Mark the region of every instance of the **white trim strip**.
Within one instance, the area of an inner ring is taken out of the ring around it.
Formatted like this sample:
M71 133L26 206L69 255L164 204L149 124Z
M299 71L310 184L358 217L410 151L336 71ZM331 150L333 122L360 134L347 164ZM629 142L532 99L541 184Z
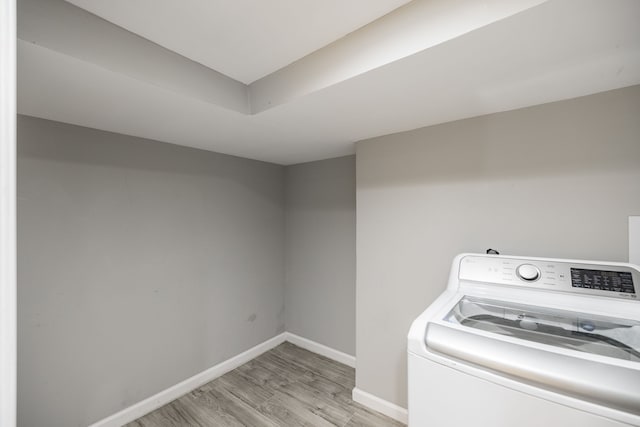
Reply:
M392 418L402 423L407 424L408 422L408 413L407 409L380 398L355 387L352 392L352 399L356 402Z
M282 343L286 340L286 333L282 333L244 352L187 379L144 400L124 409L117 413L101 420L91 425L90 427L119 427L136 419L170 402L242 365L258 356Z
M0 7L0 425L4 427L12 427L16 425L16 0L0 0Z
M356 364L356 359L355 357L319 343L299 336L289 332L285 332L286 340L287 341L300 347L338 362L354 368Z

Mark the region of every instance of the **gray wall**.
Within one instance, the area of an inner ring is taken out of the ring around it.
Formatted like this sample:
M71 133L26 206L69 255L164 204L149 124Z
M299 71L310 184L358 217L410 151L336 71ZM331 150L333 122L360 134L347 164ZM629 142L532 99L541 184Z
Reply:
M627 261L627 216L640 213L640 85L577 99L459 121L357 143L357 359L356 382L358 388L406 408L406 336L411 322L444 289L453 255L464 251L481 252L490 247L511 254Z
M18 265L19 425L26 427L84 426L166 388L284 331L284 167L22 116L18 120Z
M355 206L355 156L337 158L286 167L286 250L285 301L287 330L291 332L349 354L355 355L355 238L356 217Z

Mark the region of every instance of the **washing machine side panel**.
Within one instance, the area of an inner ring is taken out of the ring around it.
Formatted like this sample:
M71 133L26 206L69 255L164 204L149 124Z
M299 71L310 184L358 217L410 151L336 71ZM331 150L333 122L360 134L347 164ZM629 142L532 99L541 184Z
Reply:
M410 353L408 359L409 400L408 405L409 427L427 427L432 426L465 427L471 426L486 427L530 427L553 426L608 427L622 427L628 425L579 410L558 404L495 384L491 382L462 372Z

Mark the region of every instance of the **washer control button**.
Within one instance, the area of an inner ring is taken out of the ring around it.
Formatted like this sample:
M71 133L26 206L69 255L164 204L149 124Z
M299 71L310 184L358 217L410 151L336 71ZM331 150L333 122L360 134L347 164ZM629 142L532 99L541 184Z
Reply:
M529 264L523 264L518 266L516 272L518 276L523 280L528 281L537 281L540 277L540 270L536 266Z

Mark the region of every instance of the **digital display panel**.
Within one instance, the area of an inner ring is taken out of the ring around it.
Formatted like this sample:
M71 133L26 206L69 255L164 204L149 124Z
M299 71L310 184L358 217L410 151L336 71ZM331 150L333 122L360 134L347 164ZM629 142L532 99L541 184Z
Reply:
M572 287L588 289L603 290L624 293L635 293L632 274L628 272L593 270L587 269L571 268L571 277Z

